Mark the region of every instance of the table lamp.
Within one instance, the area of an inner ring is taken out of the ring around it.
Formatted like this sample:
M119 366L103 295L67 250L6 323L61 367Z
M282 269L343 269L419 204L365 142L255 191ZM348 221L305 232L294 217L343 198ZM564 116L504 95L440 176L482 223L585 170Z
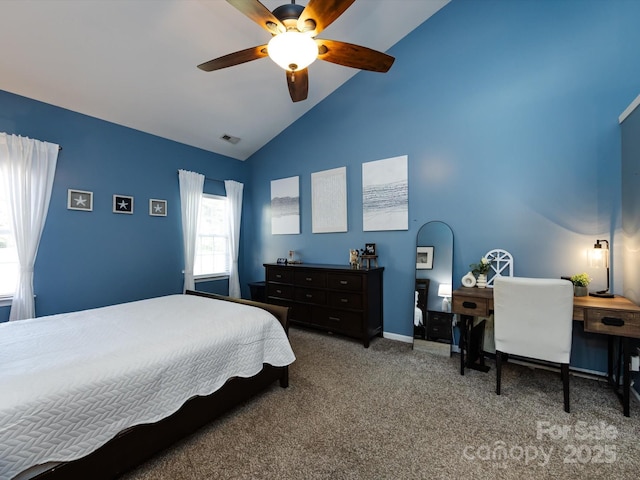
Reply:
M450 300L452 295L452 284L447 284L441 283L438 287L438 296L443 297L442 308L443 312L451 312L450 304Z
M610 273L609 264L609 242L606 240L597 240L593 248L590 252L590 266L597 268L606 268L606 272L607 286L605 290L589 293L590 296L606 298L611 298L615 296L609 292L610 285L609 280Z

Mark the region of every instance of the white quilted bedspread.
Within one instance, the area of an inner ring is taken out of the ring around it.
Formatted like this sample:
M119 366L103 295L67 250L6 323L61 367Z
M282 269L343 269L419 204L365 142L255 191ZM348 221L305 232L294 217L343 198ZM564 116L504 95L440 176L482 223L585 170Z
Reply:
M51 461L69 461L86 455L108 441L120 431L137 424L154 422L175 412L192 396L212 394L233 376L250 377L259 372L265 363L280 367L292 363L295 358L283 328L273 316L264 310L234 303L188 295L173 295L84 311L0 324L0 479L9 479L31 466Z

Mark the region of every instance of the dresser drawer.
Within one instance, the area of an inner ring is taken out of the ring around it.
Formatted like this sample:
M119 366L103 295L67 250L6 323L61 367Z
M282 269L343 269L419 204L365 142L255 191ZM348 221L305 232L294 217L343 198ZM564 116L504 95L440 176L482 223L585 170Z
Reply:
M285 267L281 268L267 268L267 282L292 283L293 281L293 271Z
M299 302L307 303L311 303L319 305L325 305L327 301L327 292L323 290L312 289L296 288L294 295L294 299Z
M363 299L362 295L358 293L342 292L329 292L328 303L329 306L337 308L362 309L363 307Z
M284 284L277 284L267 283L266 289L268 297L286 299L291 300L294 298L293 293L293 286Z
M464 315L484 317L490 316L488 299L480 298L468 298L464 296L459 296L453 295L453 312Z
M596 309L589 309L585 311L584 327L585 331L596 333L601 333L636 338L640 337L640 313L636 312L628 312L616 310Z
M362 335L363 331L362 324L362 315L359 313L323 308L314 308L311 312L312 323L335 332L351 335Z
M357 291L362 291L362 276L357 274L337 274L329 273L328 276L328 287L332 289L342 290Z
M300 286L304 286L320 288L325 288L327 284L327 277L326 272L307 270L301 271L294 271L294 281L296 285Z

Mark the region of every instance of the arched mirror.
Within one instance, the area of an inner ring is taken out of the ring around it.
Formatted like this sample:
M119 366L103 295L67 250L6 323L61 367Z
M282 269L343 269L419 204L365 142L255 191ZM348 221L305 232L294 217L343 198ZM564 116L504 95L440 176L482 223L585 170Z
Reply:
M417 233L416 250L414 325L414 348L432 351L449 355L453 336L452 331L451 296L453 268L453 233L451 229L446 223L439 221L432 221L423 225Z

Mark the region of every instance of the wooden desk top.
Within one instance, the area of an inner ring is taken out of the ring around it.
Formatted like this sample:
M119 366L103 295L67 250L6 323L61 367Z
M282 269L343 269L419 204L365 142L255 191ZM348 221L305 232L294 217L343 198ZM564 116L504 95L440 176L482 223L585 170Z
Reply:
M577 321L585 322L585 331L614 335L640 338L640 307L625 297L616 295L612 298L605 298L589 296L574 297L574 307L573 318ZM486 317L493 313L494 308L493 301L493 288L461 287L452 292L452 312L464 315ZM608 324L606 319L612 317L622 320L623 325L614 325Z

